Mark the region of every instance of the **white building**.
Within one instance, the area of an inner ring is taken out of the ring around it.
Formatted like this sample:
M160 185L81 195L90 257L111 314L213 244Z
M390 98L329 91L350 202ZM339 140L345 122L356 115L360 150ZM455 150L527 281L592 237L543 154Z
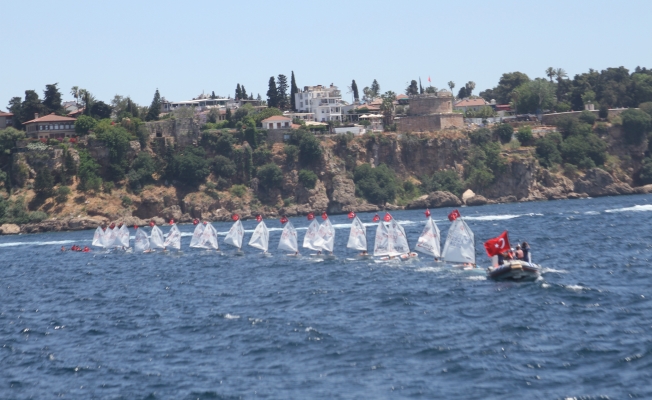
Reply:
M278 116L273 116L268 118L261 121L262 127L264 129L291 129L292 125L292 119L286 116L282 116L276 115Z
M334 120L342 121L342 108L343 104L340 90L335 86L331 84L329 88L321 85L313 86L306 86L303 91L295 94L295 102L297 110L301 113L314 113L314 121L323 122Z

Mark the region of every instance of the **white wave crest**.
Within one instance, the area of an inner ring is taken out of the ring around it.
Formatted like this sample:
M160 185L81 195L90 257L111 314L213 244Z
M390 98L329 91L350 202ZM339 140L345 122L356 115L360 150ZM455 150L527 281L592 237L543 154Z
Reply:
M590 290L589 289L580 285L565 285L564 287L569 290L576 291Z
M56 241L36 242L14 242L0 243L0 247L11 247L27 245L33 246L56 245L62 245L74 243L91 242L91 240L64 240L60 241Z
M224 318L227 319L238 319L241 317L237 315L233 315L228 313L224 315Z
M583 214L587 215L597 215L601 214L597 211L588 211Z
M609 213L626 212L635 212L652 211L652 205L635 205L635 206L616 209L605 210L605 212Z

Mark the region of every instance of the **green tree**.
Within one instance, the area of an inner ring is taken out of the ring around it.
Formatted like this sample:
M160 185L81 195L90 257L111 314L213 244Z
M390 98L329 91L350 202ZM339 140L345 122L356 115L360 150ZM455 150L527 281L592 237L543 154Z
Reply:
M160 94L157 88L147 114L145 118L146 121L158 121L161 108L161 99Z
M63 177L64 183L69 182L71 178L75 176L77 172L77 166L73 157L69 149L65 147L64 151L63 162Z
M111 117L112 113L112 107L102 101L95 101L91 107L91 116L99 120L103 119L107 119Z
M11 149L16 148L17 141L25 138L25 131L20 131L12 127L9 127L3 130L0 130L0 157L5 156L9 156L11 153Z
M513 130L512 126L506 123L496 125L493 129L493 134L497 136L500 140L503 143L507 143L511 141L512 139L513 134Z
M630 144L640 144L645 138L652 128L652 117L645 112L639 109L629 109L621 113L622 124L626 142Z
M521 85L530 81L529 77L525 74L517 71L517 72L504 73L501 77L498 84L495 88L484 91L480 93L481 97L488 101L495 99L498 104L508 104L512 98L512 92Z
M89 116L84 115L80 115L76 120L74 125L75 127L75 132L79 135L84 135L88 134L88 132L93 130L97 124L97 120Z
M429 176L422 177L421 182L422 182L421 187L423 193L428 193L436 191L448 191L460 197L464 189L464 184L455 170L440 170Z
M282 188L283 176L281 169L274 163L268 163L259 168L257 172L257 177L259 181L259 185L264 189L268 191L268 190L276 188Z
M157 166L155 161L148 152L140 152L131 164L129 173L127 175L130 185L134 188L141 187L149 183L154 181L153 176L152 176L157 170Z
M69 194L70 196L71 191L69 187L67 186L60 186L56 191L56 196L55 201L60 204L65 203L68 199Z
M47 113L55 113L59 114L64 112L62 105L61 94L57 86L59 84L57 83L45 85L47 86L44 92L44 97L43 104L47 109Z
M564 162L573 164L585 169L592 168L598 165L602 165L606 160L606 145L603 140L593 133L585 135L573 135L565 139L561 145L561 151Z
M272 107L279 108L279 93L276 84L275 78L272 76L269 80L268 84L267 99L267 103L268 107Z
M298 178L299 183L300 183L307 189L314 189L315 186L318 178L316 174L313 171L309 170L303 169L299 171Z
M210 166L205 157L205 152L203 148L199 147L186 147L181 153L173 156L172 164L168 171L171 172L172 178L190 186L197 186L203 182L210 172Z
M370 88L372 98L378 97L380 94L380 86L376 79L374 79Z
M36 114L41 117L47 114L47 108L42 104L36 91L32 90L25 90L25 98L21 106L21 119L23 123L31 120L36 118Z
M45 198L53 196L54 183L54 179L51 173L49 168L43 166L37 173L34 183L34 190L37 194Z
M298 86L297 86L295 78L294 71L292 71L291 74L291 81L290 98L291 108L293 111L297 111L295 95L299 92Z
M644 185L648 184L652 184L652 158L648 158L650 157L644 159L643 165L640 171L639 172L639 179L640 183Z
M558 146L562 143L562 138L560 134L555 131L536 141L536 155L541 165L548 168L556 164L560 164L562 161L561 153Z
M70 94L75 98L75 102L79 105L80 89L78 86L73 86L70 91Z
M412 80L405 90L405 94L408 95L415 95L419 94L419 89L417 85L417 81L416 80Z
M78 173L79 182L78 189L84 192L90 190L99 191L103 181L98 177L99 166L95 160L90 155L87 150L79 150L79 155L80 159Z
M237 172L235 163L229 158L221 155L218 155L213 158L212 165L213 173L218 177L230 180Z
M451 81L450 80L447 84L450 89L451 93L455 93L453 91L455 86L455 82Z
M8 111L14 115L12 119L14 128L19 129L23 129L22 122L23 122L22 117L23 113L22 112L22 101L21 97L13 97L9 102L8 107Z
M536 113L552 109L556 100L555 95L555 85L541 78L536 78L535 80L529 81L521 85L514 90L517 94L518 100L516 106L518 113Z
M595 122L597 118L597 116L591 111L587 110L583 110L578 118L579 120L592 126Z
M241 87L239 83L238 82L235 91L235 97L234 95L235 100L238 100L242 98L242 94Z
M277 91L278 93L277 98L278 104L278 108L285 111L288 107L288 94L287 96L288 86L287 78L284 74L279 74L277 78Z
M382 164L373 169L370 164L363 164L355 168L354 176L354 180L356 187L356 195L364 198L368 201L375 204L382 205L388 202L394 202L398 189L398 185L393 171L386 165Z
M528 126L523 126L518 129L516 136L519 142L523 145L527 145L531 143L533 139L532 127Z
M360 101L359 100L359 96L358 87L355 81L356 80L352 80L351 88L353 92L354 100L356 102Z
M554 68L552 67L548 67L545 72L546 76L548 76L550 80L550 83L554 82L553 81L553 77L557 76L556 75L556 72Z

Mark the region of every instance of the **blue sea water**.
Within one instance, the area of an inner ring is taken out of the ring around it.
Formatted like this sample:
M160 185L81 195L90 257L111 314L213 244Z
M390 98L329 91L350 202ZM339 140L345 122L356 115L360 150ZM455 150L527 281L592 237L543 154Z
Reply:
M485 279L482 271L462 272L436 263L424 256L410 263L346 260L356 253L345 249L349 222L345 214L331 217L336 229L336 260L292 259L275 250L282 229L279 221L269 220L271 258L261 258L257 249L245 248L246 256L237 257L221 243L230 223L216 223L224 256L188 249L192 225L182 225L182 254L60 253L60 246L90 245L93 231L54 233L0 237L0 398L5 399L216 399L251 398L394 398L543 399L572 397L586 399L652 398L652 231L652 195L590 199L496 205L460 209L475 234L479 265L489 266L481 242L508 229L512 242L527 240L532 245L533 259L545 269L541 279L527 283L500 283ZM412 247L426 221L422 210L392 213L405 228ZM432 212L444 236L450 224L445 217L452 209L437 209ZM308 220L292 218L302 240ZM244 221L247 242L256 221ZM360 214L364 223L370 223L374 214ZM376 228L367 227L371 244Z

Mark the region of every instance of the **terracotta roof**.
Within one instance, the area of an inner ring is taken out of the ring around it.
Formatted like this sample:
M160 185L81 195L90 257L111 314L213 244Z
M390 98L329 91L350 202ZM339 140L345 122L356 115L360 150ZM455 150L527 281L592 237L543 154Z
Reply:
M15 115L12 113L4 112L0 111L0 117L9 117Z
M73 122L77 119L74 118L62 116L57 115L53 113L50 114L36 119L35 119L22 123L25 124L34 123L47 122Z
M481 99L465 99L455 103L455 107L466 107L481 106L488 105L488 104L484 99L480 98Z
M291 121L291 118L283 116L277 115L276 115L263 120L260 122L265 122L282 121Z
M396 96L397 101L399 99L408 98L410 97L404 94L400 94Z

